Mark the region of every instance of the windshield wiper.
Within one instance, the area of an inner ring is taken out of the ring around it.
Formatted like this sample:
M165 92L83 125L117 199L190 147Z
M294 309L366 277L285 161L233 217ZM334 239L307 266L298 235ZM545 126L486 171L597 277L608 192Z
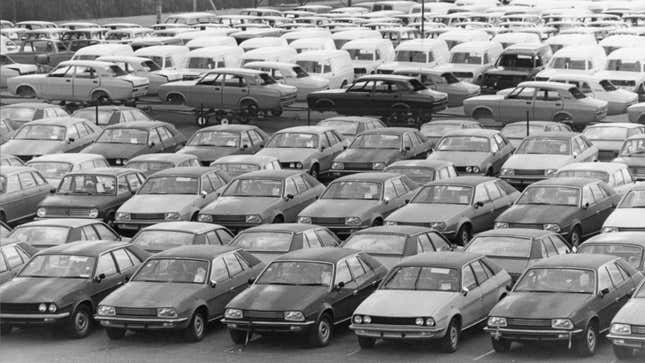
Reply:
M328 286L322 283L303 283L301 284L296 284L299 286Z

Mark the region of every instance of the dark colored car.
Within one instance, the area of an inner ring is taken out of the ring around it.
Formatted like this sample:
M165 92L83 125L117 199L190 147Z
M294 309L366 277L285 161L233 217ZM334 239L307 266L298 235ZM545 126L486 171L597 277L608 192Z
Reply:
M97 240L101 240L126 241L108 225L101 221L95 219L83 218L57 218L55 219L46 219L34 221L22 224L16 227L7 237L2 240L2 244L17 242L23 242L37 249L41 249L77 241L88 240L92 241Z
M599 344L599 334L609 328L612 319L616 313L627 301L644 276L621 258L607 255L588 255L583 258L575 254L550 257L536 262L524 272L510 293L495 306L490 312L485 330L490 333L493 349L498 352L509 352L512 341L525 342L555 342L568 343L579 355L588 356L595 354Z
M247 332L268 333L276 332L287 333L306 334L311 345L316 346L326 346L330 342L335 326L351 319L352 313L361 302L374 291L386 273L386 268L367 254L355 250L340 248L313 248L295 251L279 257L268 265L250 287L235 297L226 307L223 323L227 325L232 340L237 344L244 343Z
M442 119L440 120L435 120L421 125L420 130L421 134L430 142L432 147L436 146L436 143L446 134L450 132L465 129L480 129L484 127L477 121L472 120L450 119L446 120Z
M645 132L645 125L637 123L619 122L614 122L610 123L600 123L587 126L582 133L588 139L599 148L598 161L610 161L618 156L626 139L630 137L639 135L642 137Z
M182 246L195 245L228 245L233 238L232 233L224 227L219 225L188 221L179 221L175 222L162 222L143 228L129 241L140 248L151 253L155 253Z
M28 122L38 120L45 118L58 117L65 117L69 115L61 106L49 103L39 102L23 102L4 105L0 108L0 119L8 121L14 128L18 128Z
M444 110L448 104L447 95L427 88L415 78L411 77L392 75L370 75L361 77L348 87L344 89L336 89L313 92L307 96L307 102L310 110L317 111L335 111L340 114L349 115L372 115L387 116L392 123L408 123L410 117L423 121L430 121L432 113Z
M401 160L424 158L431 150L430 144L421 134L418 130L407 128L389 127L366 131L356 136L347 149L336 157L331 166L331 176L339 176L361 172L381 171L387 166L396 161Z
M379 172L377 173L363 173L341 177L330 183L318 200L314 202L299 213L298 218L298 223L311 223L328 227L339 236L344 237L356 231L366 227L382 225L388 215L406 204L412 197L419 186L407 177L399 174Z
M134 271L149 255L131 244L112 241L81 241L49 248L34 255L14 279L0 286L0 294L2 298L0 305L0 329L3 334L9 334L14 326L33 326L42 325L64 328L72 338L83 338L89 334L92 324L92 316L99 302L106 296L127 281Z
M439 160L401 160L391 164L384 169L384 172L401 174L406 176L416 183L422 185L437 180L442 180L452 178L457 176L456 170L451 162Z
M377 118L360 116L339 116L320 120L317 125L334 129L342 137L347 140L352 140L357 135L365 131L377 128L382 128L387 126L382 121Z
M145 176L140 172L134 169L118 168L97 168L82 171L67 173L62 179L58 187L54 192L39 203L36 213L38 218L87 218L100 219L107 223L113 223L116 211L122 204L134 195L145 181Z
M528 228L549 230L560 234L568 240L572 246L578 246L582 240L600 232L603 223L614 209L618 202L619 196L605 183L598 180L582 178L554 178L537 182L530 185L525 189L514 204L495 219L495 228Z
M446 251L452 250L456 247L438 232L427 227L415 226L395 225L393 226L380 226L367 228L353 233L343 242L342 247L358 250L365 252L376 259L388 268L392 268L396 264L400 262L403 258L427 252Z
M645 273L645 232L639 231L631 231L627 232L620 232L602 233L587 240L578 247L578 253L585 254L602 254L613 255L622 258L637 270Z
M140 171L147 177L159 171L176 167L198 167L201 165L196 156L191 154L169 153L154 153L152 154L143 154L135 157L129 160L125 163L124 167L129 168L136 169Z
M37 250L25 243L17 243L3 244L0 248L0 285L1 285L12 279L37 251Z
M143 154L169 152L171 153L180 149L185 144L186 140L182 133L177 130L172 124L160 121L135 121L122 124L117 124L106 127L98 137L95 142L80 151L82 152L103 155L111 166L121 166L126 164L129 159Z
M212 162L223 156L238 154L253 154L261 150L267 142L268 135L257 126L247 125L227 124L229 125L219 125L207 127L196 131L189 139L186 144L178 153L192 154L197 156L202 165L207 166Z
M526 121L519 121L506 124L501 130L501 132L515 147L519 146L523 139L528 136L540 133L559 132L573 132L570 126L564 123L549 121L543 121L531 120L528 125Z
M515 228L513 229L501 229L485 231L474 236L470 243L466 246L465 251L486 255L491 260L508 272L515 282L525 269L537 260L557 255L567 254L572 252L568 242L555 232L535 229L525 229Z
M131 107L120 105L102 105L98 107L98 123L97 120L97 107L88 107L79 109L73 112L72 117L81 118L85 119L96 125L104 126L135 121L153 121L150 117L138 108Z
M264 267L263 263L249 253L226 246L199 246L194 245L177 247L152 255L123 287L113 292L100 302L95 317L105 329L107 336L111 339L121 339L128 330L183 330L189 341L198 341L203 338L208 324L223 317L226 306L232 298L249 286L248 279L254 279Z
M251 253L264 262L268 262L281 255L294 251L302 249L321 247L338 247L341 242L331 231L324 227L308 224L286 223L280 223L276 224L265 224L247 229L238 233L230 243L231 246L243 249Z
M207 205L201 210L198 218L199 222L215 223L223 225L233 230L238 230L266 223L273 223L296 222L299 213L318 198L324 190L324 186L320 182L304 171L290 170L262 170L244 174L231 181L218 199Z
M625 140L617 158L614 159L613 162L619 162L627 165L635 178L640 181L645 180L645 135L638 135L636 136L631 136Z
M37 206L48 194L51 188L43 176L34 168L22 166L2 166L0 169L0 221L8 223L13 223L33 217L36 213Z
M485 71L480 83L482 94L494 94L503 89L516 87L521 82L532 80L536 74L542 71L552 56L552 51L548 44L515 44L510 46L503 51L497 60L494 67Z

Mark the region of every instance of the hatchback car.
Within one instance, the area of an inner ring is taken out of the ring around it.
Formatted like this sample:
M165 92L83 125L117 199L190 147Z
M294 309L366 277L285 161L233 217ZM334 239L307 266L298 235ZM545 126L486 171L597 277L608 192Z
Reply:
M197 157L197 156L191 154L169 153L154 153L150 154L143 154L136 156L126 161L124 165L125 168L134 169L139 171L147 177L159 171L171 168L180 167L198 167L201 165Z
M211 126L198 130L189 139L186 144L178 153L192 154L197 156L202 165L207 166L212 162L217 159L224 156L242 154L254 154L261 150L265 145L269 136L257 126L247 125L233 125L232 124Z
M616 207L603 222L602 227L602 232L635 231L645 231L645 222L643 219L643 209L645 206L645 184L639 182L628 192L621 198Z
M49 103L39 102L23 102L19 103L16 103L4 105L0 110L0 119L9 121L15 129L28 122L38 120L45 118L58 117L67 117L69 115L61 106Z
M196 245L227 245L233 238L233 234L226 228L219 225L188 221L179 221L177 222L162 222L142 228L130 241L141 249L151 253L155 253L181 246Z
M471 120L450 119L446 120L443 119L439 120L435 120L421 125L420 130L421 134L430 142L432 147L436 146L437 142L446 134L455 131L463 129L481 129L482 126L479 122Z
M437 160L401 160L391 164L384 169L384 172L396 173L407 176L409 178L414 182L421 185L437 180L449 179L457 176L457 173L452 163L447 161Z
M230 155L221 157L211 163L209 166L220 170L228 174L230 177L235 178L249 172L261 170L278 170L282 169L279 161L276 157L268 156L256 155Z
M364 131L373 129L386 127L384 123L378 118L361 116L339 116L335 117L327 118L318 122L318 126L333 128L343 139L351 141L356 136Z
M642 355L643 349L643 340L645 321L643 318L642 312L645 307L645 283L641 283L627 302L616 314L611 321L609 332L606 336L612 343L613 350L616 357L620 360L628 360L634 358L637 352Z
M581 177L601 180L608 184L618 195L622 196L636 186L636 179L634 178L626 165L621 163L605 162L576 162L563 167L553 174L552 177Z
M100 240L127 241L123 238L108 225L101 221L85 218L57 218L55 219L47 219L34 221L25 223L16 227L7 237L3 239L2 244L17 242L23 242L37 249L44 249L50 247L73 242L87 240L91 241Z
M516 147L518 147L524 138L536 134L556 132L570 132L572 131L569 125L562 123L550 121L538 121L532 120L528 123L525 121L512 122L507 124L501 129L501 133Z
M106 159L102 155L85 153L59 153L44 155L31 159L26 165L39 171L43 177L45 177L48 182L53 188L57 188L64 175L70 172L76 172L96 168L103 168L109 166Z
M645 232L641 231L631 231L626 232L602 233L587 240L579 246L578 253L614 255L623 259L637 270L645 273Z
M135 121L152 121L152 119L144 112L137 108L120 105L100 105L102 106L88 107L79 109L73 112L72 117L85 119L96 125L104 127L110 125Z
M610 161L617 157L626 139L632 136L641 135L645 134L645 125L634 123L603 123L587 126L582 134L599 149L598 161Z
M33 217L35 215L37 207L41 200L45 198L50 191L51 187L37 170L32 168L20 166L21 167L2 166L0 169L0 221L8 223L13 223Z

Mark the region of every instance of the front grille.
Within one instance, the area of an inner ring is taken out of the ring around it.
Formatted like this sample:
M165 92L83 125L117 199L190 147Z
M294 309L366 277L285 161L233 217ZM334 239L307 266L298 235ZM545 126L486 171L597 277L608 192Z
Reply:
M130 217L131 217L132 220L162 220L166 217L164 213L132 213Z
M89 217L89 209L81 208L71 208L55 207L53 208L47 208L47 215L58 216L62 216L83 217Z
M533 329L540 329L551 328L551 319L508 319L507 322L508 327L512 328Z
M617 151L607 150L600 150L598 154L598 159L602 161L605 160L611 160L615 158L618 154L618 152Z
M247 216L243 215L213 215L212 217L214 222L225 222L223 223L230 222L245 222Z
M632 325L631 328L632 334L637 335L641 335L645 336L645 326Z
M115 308L116 312L116 315L139 316L157 316L157 309L155 308L143 308L121 307L117 307Z
M344 225L345 223L345 218L343 217L335 217L331 218L321 217L312 217L312 224L325 225Z
M246 319L251 319L274 320L280 320L280 321L284 320L284 315L282 311L264 311L248 310L243 312L243 317Z
M520 176L544 176L545 171L544 170L536 169L515 169L514 171L515 175Z
M416 318L404 317L389 317L375 316L371 316L371 322L374 324L378 324L401 325L415 325Z
M38 308L39 304L33 304L25 303L27 304L15 303L0 303L0 313L15 314L20 314L31 313L38 314L39 312Z
M509 228L517 228L536 229L543 229L543 225L541 224L532 224L514 223L510 223L509 226Z
M372 163L349 162L348 162L344 162L344 167L345 169L356 170L372 170Z

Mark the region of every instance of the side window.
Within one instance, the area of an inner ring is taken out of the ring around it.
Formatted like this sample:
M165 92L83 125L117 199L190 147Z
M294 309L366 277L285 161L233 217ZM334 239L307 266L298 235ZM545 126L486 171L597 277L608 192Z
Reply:
M546 252L546 257L549 257L557 255L558 253L555 248L551 242L548 238L544 238L546 239L541 240L541 242L544 246L544 248Z
M598 290L599 292L605 289L611 289L612 285L609 274L607 268L604 266L598 269Z
M483 184L481 184L476 186L474 202L481 202L485 203L489 201L490 199L488 194Z
M406 133L403 138L403 145L404 149L412 149L412 140L409 134L407 133Z
M128 183L125 176L120 176L117 178L118 186L118 192L120 193L125 191L129 191L129 188Z
M285 196L288 195L292 195L294 196L298 194L297 190L296 185L293 180L293 178L287 178L285 182Z
M5 188L7 193L17 192L21 190L20 184L18 180L18 176L15 174L11 174L13 175L9 175L6 179L6 184Z
M128 183L131 189L136 191L137 190L141 187L141 183L139 179L136 174L127 174L126 177Z
M623 175L624 184L629 184L634 182L634 179L629 170L630 169L625 168L621 170L622 177Z
M330 147L331 143L330 144L329 138L327 133L322 133L324 134L320 135L320 146L327 148Z
M497 142L494 138L492 138L488 141L490 142L491 152L493 152L494 153L499 151L500 149L500 148Z
M169 130L164 127L159 127L161 128L157 128L157 132L158 131L162 141L170 140L173 136L173 135Z
M151 130L149 134L149 137L148 142L154 144L154 145L158 145L161 144L161 140L158 134L155 130Z
M316 230L316 232L315 232L323 247L337 247L338 245L337 239L329 232L325 230Z
M234 252L233 255L235 256L242 267L243 270L247 270L251 268L251 267L247 261L247 260L242 257L238 252Z
M117 269L113 258L112 257L111 253L107 253L100 256L98 260L96 271L96 275L104 274L106 277L117 273Z
M242 272L243 271L242 267L236 257L232 254L228 254L223 256L224 261L228 269L230 276L233 277Z
M89 225L87 226L81 227L81 233L83 237L83 240L99 240L100 238L96 231L90 226Z
M258 131L252 130L250 130L249 133L252 143L255 145L261 144L263 141L263 140L257 132Z
M140 258L138 257L133 253L126 248L125 250L131 261L136 265L140 264L142 262Z
M434 233L428 233L428 237L430 238L431 242L434 246L434 249L438 251L441 250L447 250L451 247L447 241L440 235L440 234L432 232Z
M606 265L606 267L608 271L614 287L618 287L619 286L623 283L625 278L624 277L618 269L615 264L616 263L611 263Z
M340 142L341 142L341 140L339 136L334 132L330 131L329 130L326 134L329 140L331 145L334 145Z
M23 261L20 255L14 246L8 246L2 249L2 250L7 260L8 267L9 269L13 269L23 263ZM0 259L1 261L2 257L0 254Z
M336 285L341 282L345 283L345 284L351 281L352 279L349 268L345 260L342 260L337 264L336 269L336 273L335 278L334 285Z
M440 168L436 173L437 177L434 179L440 180L447 179L451 177L448 168Z
M394 185L391 180L387 180L384 184L384 198L393 199L397 197L396 191L394 187Z
M134 265L126 253L123 249L118 249L112 252L116 261L119 271L123 272L125 270L133 266L135 266Z
M42 185L47 184L47 182L42 175L37 172L33 172L31 173L37 185Z
M97 223L93 225L93 227L101 240L118 240L118 236L104 225L99 223Z
M212 262L210 279L211 281L220 282L229 278L228 272L222 258L218 257L213 260Z
M431 252L435 250L432 244L431 243L429 238L427 234L420 234L417 238L418 242L418 246L422 247L421 248L419 252Z
M89 160L84 162L83 162L78 165L78 170L84 170L94 168L94 164L93 161Z
M242 77L235 75L230 74L226 74L225 78L224 79L224 86L227 87L246 87L247 85L246 80Z
M208 242L208 244L213 245L219 245L221 244L219 239L215 231L210 231L205 234L205 237Z
M569 253L570 250L566 243L565 243L559 235L553 235L547 238L549 238L550 239L558 253L559 254L565 254Z
M347 263L351 272L352 275L355 280L358 279L363 276L366 272L363 266L359 261L356 256L352 256L347 258Z
M29 172L23 172L18 174L23 191L24 190L35 187L36 183L31 173Z
M8 268L6 264L4 259L0 253L0 273L5 272L9 269Z
M228 231L221 229L217 230L216 231L221 243L224 245L228 244L233 238L233 237Z
M594 198L589 185L583 187L582 202L582 204L583 206L587 204L587 203L590 205L594 203Z
M225 183L217 174L213 172L206 175L214 189L217 189L221 187Z
M200 179L201 181L201 191L205 191L207 193L212 193L214 190L213 186L211 185L210 181L206 175L202 175Z
M68 127L67 130L67 138L71 140L72 139L74 139L76 142L79 138L79 137L77 129L74 127Z
M249 147L252 145L250 136L249 135L247 132L241 132L241 144L242 146L247 145L245 146Z
M495 200L501 198L502 196L494 181L490 182L486 182L485 187L491 200Z
M76 130L80 137L85 137L89 135L89 132L84 128L82 124L77 124L73 126Z
M323 247L318 239L318 238L313 230L304 231L302 236L303 240L303 248L306 244L307 247L312 248Z
M292 179L294 179L298 193L303 193L309 189L309 187L306 183L302 176L296 176Z
M591 184L590 187L596 201L599 201L608 197L607 193L605 193L604 189L600 188L598 184Z
M477 282L475 278L475 276L472 269L471 269L470 265L468 265L462 268L462 287L466 288L470 290L476 287L477 286Z
M396 179L392 179L392 183L395 189L397 196L401 196L409 191L406 185L402 182L400 178L394 178Z

